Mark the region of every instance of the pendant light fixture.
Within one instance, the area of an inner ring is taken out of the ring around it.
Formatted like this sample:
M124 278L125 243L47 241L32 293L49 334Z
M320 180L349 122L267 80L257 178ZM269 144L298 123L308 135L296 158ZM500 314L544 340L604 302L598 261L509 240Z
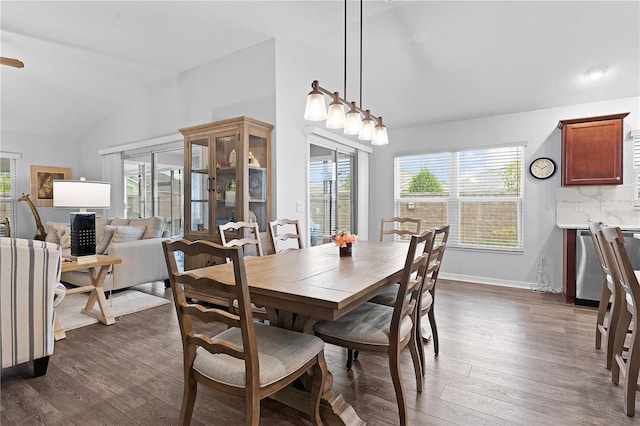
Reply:
M360 107L355 101L350 102L346 101L347 62L347 0L344 0L344 7L344 93L344 98L340 97L339 92L331 92L320 86L317 80L312 81L312 91L308 94L304 118L311 121L321 121L326 119L325 127L333 129L344 128L344 133L348 135L358 135L359 140L371 140L373 145L383 145L388 144L388 137L386 127L383 123L381 116L372 115L370 110L362 110L362 63L363 41L363 0L360 1ZM332 96L332 101L327 112L324 95ZM345 117L344 105L350 108Z

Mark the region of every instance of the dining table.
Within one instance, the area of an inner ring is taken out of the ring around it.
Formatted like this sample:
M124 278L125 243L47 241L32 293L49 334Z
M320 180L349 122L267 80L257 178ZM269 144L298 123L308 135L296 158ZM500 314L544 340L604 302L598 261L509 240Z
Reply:
M266 307L270 324L302 332L313 333L313 325L316 320L333 320L338 319L400 280L409 246L405 241L385 242L369 240L360 240L352 247L351 256L340 256L339 247L332 243L295 250L289 250L273 255L258 257L245 257L245 268L252 302L256 305ZM349 425L365 425L351 405L346 402L341 394L332 389L333 380L330 373L326 382L321 404L321 416L326 424ZM233 265L229 263L190 270L191 275L211 277L221 281L234 282ZM307 407L302 401L308 398L308 393L295 387L289 387L272 397L294 408ZM190 294L190 296L206 301L207 294Z

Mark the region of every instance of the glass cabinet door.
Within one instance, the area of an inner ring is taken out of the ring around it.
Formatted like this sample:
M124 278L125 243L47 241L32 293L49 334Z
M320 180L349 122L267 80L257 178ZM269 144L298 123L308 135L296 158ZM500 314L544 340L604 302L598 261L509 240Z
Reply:
M248 182L249 208L247 220L250 222L258 222L260 231L264 233L267 229L268 214L267 197L267 181L268 177L267 172L267 141L266 137L253 134L249 134L249 159Z
M238 208L236 203L238 198L237 189L238 178L237 173L237 168L240 155L237 144L238 140L238 135L236 131L219 134L214 135L216 160L215 190L216 198L216 226L224 224L231 221L237 221L237 214Z
M191 158L190 177L191 190L190 199L190 215L191 231L198 232L209 233L210 221L209 201L210 201L211 180L209 174L209 165L210 159L208 138L204 138L190 141L190 154Z

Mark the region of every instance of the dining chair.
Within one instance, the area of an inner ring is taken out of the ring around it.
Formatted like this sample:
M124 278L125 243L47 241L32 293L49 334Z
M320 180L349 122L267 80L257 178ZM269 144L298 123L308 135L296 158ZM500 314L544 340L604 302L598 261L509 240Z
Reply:
M601 269L603 279L601 296L599 302L596 322L595 345L596 349L600 349L604 338L606 345L606 368L611 370L613 361L613 349L615 332L624 300L624 291L617 280L617 275L613 273L611 266L613 261L611 259L604 238L601 231L603 225L601 222L589 221L588 224L591 236Z
M319 414L320 397L323 392L327 371L324 355L324 342L315 336L254 322L252 318L249 291L242 247L225 247L209 241L190 241L184 239L175 241L165 240L163 246L183 347L184 386L179 425L190 425L197 392L198 384L228 394L245 397L245 425L258 425L260 416L260 401L284 388L311 370L310 383L311 400L306 410L314 426L322 424ZM175 252L181 252L187 257L205 253L212 256L230 259L234 272L234 282L221 282L205 275L179 271L176 260ZM187 302L184 292L187 288L202 293L209 293L219 298L238 301L238 313L231 313L221 309ZM218 323L229 328L213 336L200 328L205 324Z
M433 342L435 355L439 355L439 343L437 325L434 311L435 293L437 281L443 258L446 249L450 229L450 225L444 225L434 229L434 240L433 247L430 254L429 264L422 292L419 315L420 326L416 328L419 333L418 337L420 344L420 355L423 372L425 371L424 345L425 337L424 326L422 323L423 316L428 316ZM397 292L397 284L385 290L370 300L370 302L391 306L395 303L395 299Z
M243 256L247 254L247 247L253 247L255 251L249 250L250 255L263 256L263 252L260 237L258 224L254 222L244 222L230 222L218 226L222 245L226 247L242 247ZM265 307L259 307L252 303L252 309L254 317L262 321L268 320L268 315ZM238 301L233 301L230 308L234 309L238 309ZM227 233L235 233L234 238L227 240Z
M624 307L620 311L618 322L615 329L612 370L612 380L613 384L619 384L621 373L624 392L624 413L632 418L635 414L635 404L638 374L640 367L640 340L637 335L639 326L637 305L640 301L640 284L626 249L624 237L619 227L611 227L603 226L600 231L606 242L606 249L612 264L612 271L624 292ZM630 338L627 345L627 336L630 334ZM627 332L631 328L631 333Z
M300 230L299 221L285 218L270 222L268 228L269 238L271 245L271 253L276 254L291 249L301 249L304 247Z
M407 409L400 365L400 353L403 348L409 347L414 367L418 392L422 392L422 371L418 351L417 333L419 304L422 286L425 278L434 236L433 229L412 237L410 241L397 296L393 307L367 302L359 306L344 316L334 321L318 321L314 327L315 334L328 343L359 351L387 352L389 359L389 369L395 390L401 426L407 424ZM424 243L422 251L418 253L418 247Z
M223 246L230 247L239 246L243 248L243 253L251 255L263 256L263 253L258 223L254 222L248 222L240 221L238 222L228 222L218 226L221 242ZM246 248L250 248L249 252Z
M396 235L407 238L412 235L420 233L421 223L421 219L417 218L403 217L392 217L388 218L382 218L380 226L380 241L384 241L385 235L393 235L394 240Z

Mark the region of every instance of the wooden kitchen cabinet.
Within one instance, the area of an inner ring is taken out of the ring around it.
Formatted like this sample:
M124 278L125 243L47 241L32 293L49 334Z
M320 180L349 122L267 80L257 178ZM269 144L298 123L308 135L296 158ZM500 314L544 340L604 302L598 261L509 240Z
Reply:
M185 202L184 227L184 237L189 240L205 240L221 243L217 226L232 221L258 222L260 232L266 236L267 227L271 217L271 139L272 125L247 117L242 116L236 118L179 129L184 137ZM189 269L219 263L217 259L203 257L184 267Z
M591 185L623 185L623 120L629 112L611 115L562 120L558 124L558 128L562 129L562 186Z

